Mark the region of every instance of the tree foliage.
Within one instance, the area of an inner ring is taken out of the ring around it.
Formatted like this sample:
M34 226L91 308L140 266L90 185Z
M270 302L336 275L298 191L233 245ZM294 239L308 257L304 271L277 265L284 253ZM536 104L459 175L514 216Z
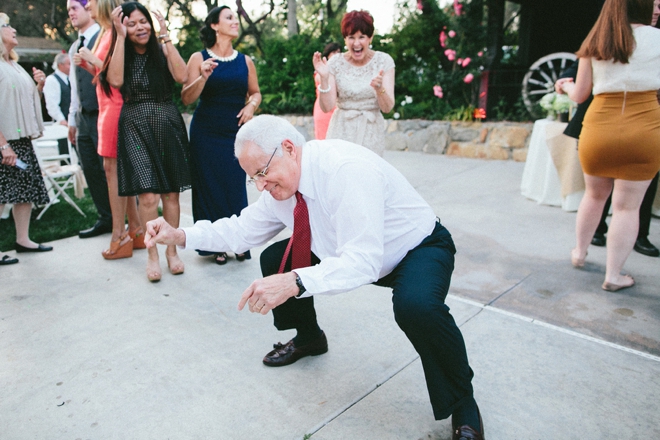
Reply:
M70 45L76 38L73 34L73 30L68 21L68 17L66 7L66 1L62 0L3 0L0 10L9 16L11 24L17 31L18 35L33 37L48 37L53 39L62 41L64 46Z

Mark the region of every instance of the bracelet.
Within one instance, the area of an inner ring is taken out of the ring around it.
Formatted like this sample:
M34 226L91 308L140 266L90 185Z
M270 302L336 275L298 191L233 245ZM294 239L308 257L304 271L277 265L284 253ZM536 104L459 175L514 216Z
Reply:
M322 89L320 83L317 87L318 91L321 93L326 93L330 92L331 88L331 87L329 84L327 89Z
M10 148L10 144L8 143L2 146L0 146L0 151L3 151L9 148Z
M255 109L259 106L258 105L254 100L253 102L250 98L250 100L248 100L247 104L251 104L253 105Z
M171 42L171 39L167 38L169 39L165 39L161 40L162 45L163 44L166 44Z
M381 89L379 93L379 95L381 95L385 93L386 93L386 89L384 87L382 88Z
M158 38L160 40L162 40L167 38L170 36L167 34L161 34L163 35L159 35Z

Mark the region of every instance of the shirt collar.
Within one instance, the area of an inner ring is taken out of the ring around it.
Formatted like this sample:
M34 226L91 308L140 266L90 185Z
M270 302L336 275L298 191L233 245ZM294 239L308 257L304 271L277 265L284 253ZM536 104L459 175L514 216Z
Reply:
M54 74L61 78L61 79L66 81L68 79L67 75L66 75L60 70L56 68L54 72Z
M101 31L100 30L100 26L98 23L94 23L93 25L88 28L85 32L81 33L79 33L79 37L84 36L87 43L97 32Z
M301 161L301 170L298 191L306 197L311 199L315 199L316 195L312 177L312 162L315 151L309 142L304 144L301 150L302 154Z

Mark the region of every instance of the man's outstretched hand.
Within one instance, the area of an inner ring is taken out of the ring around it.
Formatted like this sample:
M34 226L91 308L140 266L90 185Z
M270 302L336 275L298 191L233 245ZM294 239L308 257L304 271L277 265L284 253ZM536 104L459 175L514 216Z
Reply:
M296 276L295 272L288 272L286 273L273 275L260 279L254 281L244 292L238 305L238 310L242 310L247 302L250 312L257 313L264 315L276 307L282 304L291 297L296 296L300 290L296 284Z
M147 222L144 241L147 248L152 248L157 244L172 245L185 246L186 240L185 232L182 230L174 228L165 221L163 217L160 217L155 220Z

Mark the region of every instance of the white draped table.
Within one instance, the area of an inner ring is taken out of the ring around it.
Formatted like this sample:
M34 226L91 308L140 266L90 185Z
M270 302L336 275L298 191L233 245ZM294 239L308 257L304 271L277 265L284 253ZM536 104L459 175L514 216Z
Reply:
M577 141L562 134L567 124L544 119L535 121L531 137L526 162L523 173L521 185L521 191L522 195L541 204L555 206L560 206L566 211L576 211L584 193L584 181L577 153Z

